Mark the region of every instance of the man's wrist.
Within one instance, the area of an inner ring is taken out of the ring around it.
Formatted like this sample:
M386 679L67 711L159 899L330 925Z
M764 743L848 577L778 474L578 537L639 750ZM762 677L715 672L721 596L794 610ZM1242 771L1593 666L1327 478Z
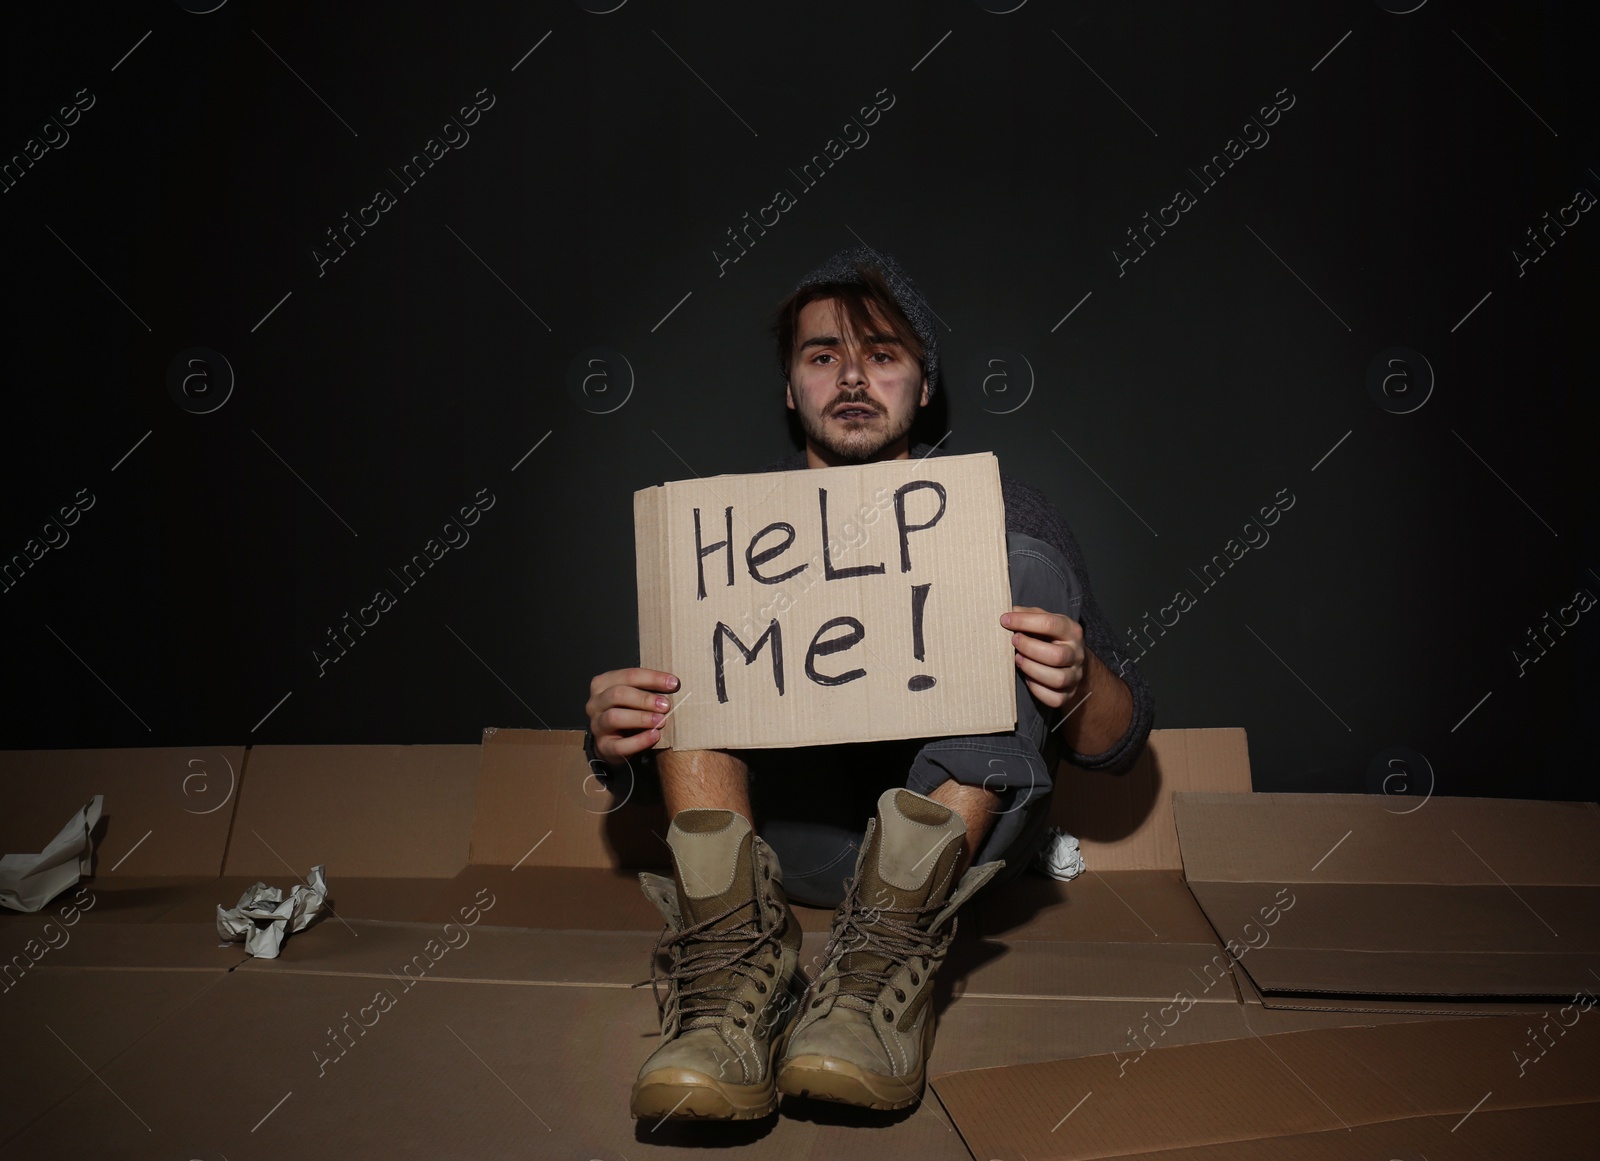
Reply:
M596 765L610 769L610 764L598 755L595 745L595 739L591 730L586 728L584 733L583 748L584 755L592 770Z
M595 740L591 730L585 729L583 746L584 754L591 768L600 767L610 771L617 771L638 766L646 766L654 762L654 749L647 748L628 758L616 763L608 762L599 755L595 747Z
M1086 757L1098 756L1114 748L1126 734L1132 722L1132 695L1127 685L1086 646L1084 672L1073 694L1061 708L1063 719L1071 718L1061 728L1064 742L1075 752ZM1096 702L1092 707L1084 705L1092 699Z

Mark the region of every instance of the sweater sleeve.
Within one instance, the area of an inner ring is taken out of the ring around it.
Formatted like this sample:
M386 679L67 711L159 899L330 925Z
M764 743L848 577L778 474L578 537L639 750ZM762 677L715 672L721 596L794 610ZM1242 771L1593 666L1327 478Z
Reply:
M1096 600L1082 549L1059 511L1040 492L1023 487L1031 532L1060 550L1074 570L1083 594L1079 617L1085 644L1128 688L1132 696L1131 722L1122 737L1102 753L1086 755L1064 746L1064 759L1079 768L1119 774L1127 772L1138 758L1154 722L1154 697L1145 678L1132 659L1121 649ZM1037 499L1037 505L1026 502Z

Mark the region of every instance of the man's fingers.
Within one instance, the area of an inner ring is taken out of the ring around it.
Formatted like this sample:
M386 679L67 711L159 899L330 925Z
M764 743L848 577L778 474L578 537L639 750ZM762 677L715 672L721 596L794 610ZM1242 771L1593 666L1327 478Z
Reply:
M671 673L640 667L632 667L606 672L595 676L591 681L590 693L592 697L613 686L622 686L671 692L678 688L678 678Z
M1018 652L1016 664L1030 684L1036 682L1058 692L1062 691L1071 680L1071 668L1056 667L1043 664Z
M599 716L599 722L605 735L615 735L626 729L646 729L654 727L665 716L658 711L613 707L602 712Z
M586 703L586 712L596 724L604 720L604 715L614 708L619 708L665 713L671 708L671 701L663 694L625 684L617 684L599 692Z
M1025 684L1032 696L1043 705L1054 708L1061 708L1071 695L1071 691L1076 688L1075 684L1067 689L1061 688L1047 680L1039 680L1025 669L1021 669ZM1051 672L1059 675L1061 671L1053 669Z
M678 680L676 676L668 672L636 667L627 671L627 683L640 688L670 692L678 689Z
M1015 631L1012 635L1012 643L1015 650L1023 656L1038 661L1043 662L1047 659L1041 655L1042 648L1054 648L1053 644L1039 639L1020 631Z
M1063 668L1071 664L1074 654L1070 642L1044 640L1024 634L1013 634L1013 647L1026 657L1052 667Z
M1065 703L1066 695L1061 691L1045 687L1030 679L1025 678L1025 684L1034 698L1044 705L1053 708L1059 708Z
M596 748L602 757L614 763L618 760L631 756L653 746L659 738L659 730L649 729L633 735L610 738L603 744L597 744Z
M628 685L618 685L603 693L600 704L603 708L620 707L666 713L671 707L670 698L663 694Z
M1071 619L1064 615L1036 609L1015 609L1005 614L1009 624L1004 626L1013 630L1044 635L1054 639L1063 639L1070 630Z

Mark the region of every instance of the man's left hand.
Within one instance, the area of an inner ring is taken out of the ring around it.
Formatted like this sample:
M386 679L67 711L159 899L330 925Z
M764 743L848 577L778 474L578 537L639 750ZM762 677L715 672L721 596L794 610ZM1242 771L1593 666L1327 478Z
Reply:
M1063 614L1049 612L1037 607L1013 606L1013 610L1000 618L1002 626L1012 630L1015 662L1033 696L1043 705L1058 708L1075 704L1084 693L1082 687L1087 661L1081 624Z

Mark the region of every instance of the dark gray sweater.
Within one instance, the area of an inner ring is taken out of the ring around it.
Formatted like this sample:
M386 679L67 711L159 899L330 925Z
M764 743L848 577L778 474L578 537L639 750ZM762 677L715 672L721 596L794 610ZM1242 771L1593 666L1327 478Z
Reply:
M1154 722L1154 698L1142 674L1120 649L1096 602L1082 551L1071 530L1050 500L1042 493L1001 470L1000 475L1007 531L1034 537L1058 548L1073 570L1084 594L1079 614L1086 646L1129 687L1133 702L1132 720L1123 737L1101 754L1085 755L1063 745L1062 758L1079 768L1121 774L1136 761ZM764 467L761 472L800 470L807 468L806 454L803 449ZM605 773L607 765L594 754L592 736L585 732L585 751L595 772ZM911 459L948 454L923 442L911 447ZM647 749L634 757L635 763L653 761L654 751Z

